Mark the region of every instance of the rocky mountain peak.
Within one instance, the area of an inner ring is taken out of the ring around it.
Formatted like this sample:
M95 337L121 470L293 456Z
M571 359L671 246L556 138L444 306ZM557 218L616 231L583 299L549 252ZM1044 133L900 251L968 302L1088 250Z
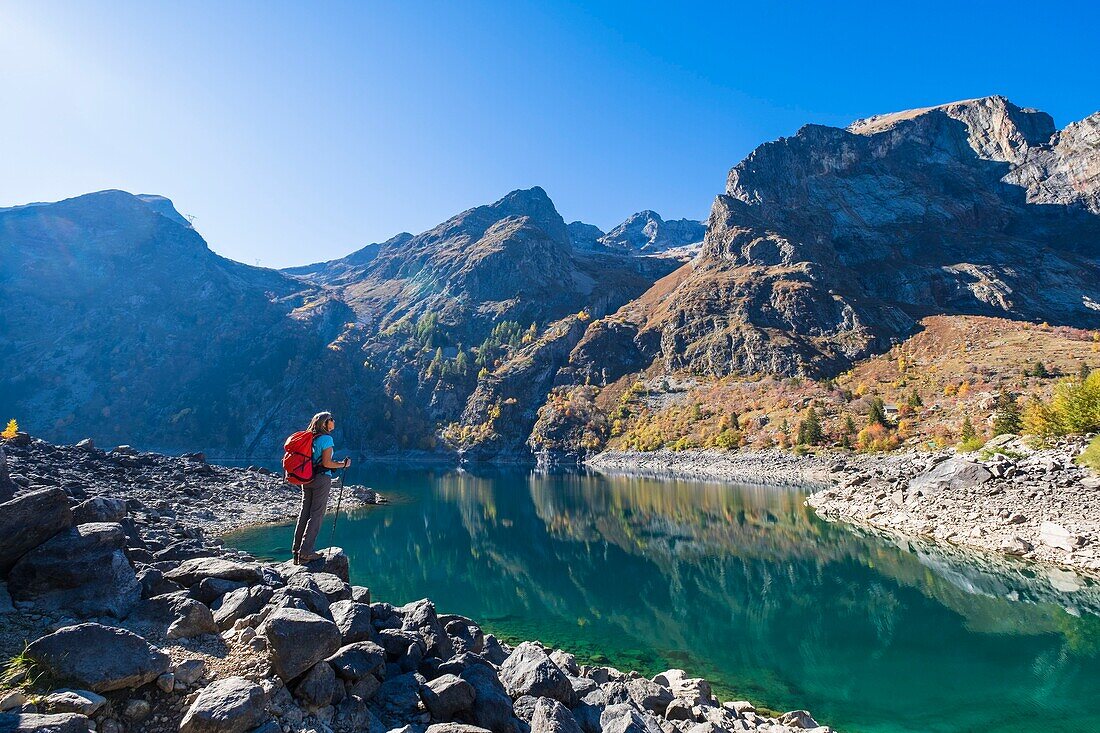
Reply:
M896 130L905 135L912 135L921 128L930 129L945 118L964 124L969 144L980 157L989 160L1016 163L1021 162L1029 148L1048 144L1057 131L1052 117L1045 112L1017 106L1001 95L958 101L936 106L874 116L856 121L848 127L848 131L862 135L875 135Z
M672 248L701 242L706 228L701 222L685 219L664 221L655 211L643 210L632 215L626 220L599 239L600 244L612 249L621 249L635 252L650 253L660 252Z
M188 228L193 228L191 222L179 213L170 199L161 195L151 194L139 194L135 197L145 203L155 212L179 224Z

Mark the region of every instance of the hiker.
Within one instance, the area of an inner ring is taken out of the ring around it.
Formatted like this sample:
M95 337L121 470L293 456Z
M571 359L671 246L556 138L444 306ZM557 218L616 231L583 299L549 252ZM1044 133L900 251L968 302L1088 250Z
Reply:
M292 548L294 564L301 565L322 557L315 550L315 544L322 525L333 477L333 470L346 468L351 465L350 457L339 462L333 461L334 441L330 434L335 427L335 421L330 412L320 412L312 418L308 431L312 436L312 462L314 470L313 478L307 483L301 485L302 495L302 505L295 529Z

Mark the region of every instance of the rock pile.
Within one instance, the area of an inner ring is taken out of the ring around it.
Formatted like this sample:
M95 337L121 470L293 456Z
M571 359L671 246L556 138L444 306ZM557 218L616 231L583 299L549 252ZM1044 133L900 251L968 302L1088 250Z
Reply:
M256 471L213 468L198 460L56 447L34 441L11 452L16 496L0 506L0 610L7 620L0 635L0 654L13 659L0 682L0 731L180 733L352 733L719 733L746 730L785 732L808 729L826 732L805 710L767 716L745 701L719 703L707 682L674 669L650 679L610 668L581 665L571 654L527 641L512 649L466 617L439 613L427 598L399 607L372 600L368 588L350 584L348 556L335 547L307 566L265 563L207 540L202 527L226 527L225 503L215 503L214 518L198 521L191 501L231 484L242 498L262 502L271 482ZM128 493L126 470L137 485ZM158 506L140 497L157 494Z
M834 486L810 496L809 503L825 518L851 521L902 534L923 536L993 552L1062 565L1095 575L1100 574L1100 477L1075 461L1089 438L1065 440L1053 447L1035 451L1015 435L995 438L982 451L963 455L947 450L930 454L906 453L887 461L864 457L837 460L834 466Z

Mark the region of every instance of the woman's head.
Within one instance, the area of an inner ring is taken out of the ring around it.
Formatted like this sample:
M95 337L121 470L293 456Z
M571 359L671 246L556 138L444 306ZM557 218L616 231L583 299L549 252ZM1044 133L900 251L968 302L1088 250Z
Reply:
M320 412L313 417L310 423L308 430L314 434L326 434L331 432L335 425L335 422L331 413L327 412Z

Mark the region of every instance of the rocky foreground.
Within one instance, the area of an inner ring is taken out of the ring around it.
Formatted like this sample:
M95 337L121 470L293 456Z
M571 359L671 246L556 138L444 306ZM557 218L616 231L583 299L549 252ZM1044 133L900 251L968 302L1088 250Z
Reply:
M651 679L609 668L581 665L570 653L527 641L511 648L465 617L439 613L427 598L399 607L371 600L369 589L351 584L347 556L336 547L308 566L266 563L226 547L212 534L246 523L284 518L294 512L297 495L264 470L212 467L197 455L177 459L124 449L102 452L87 442L66 448L20 436L3 444L10 478L0 469L0 490L12 494L0 507L0 656L7 660L0 684L0 731L246 733L353 731L419 733L716 733L727 731L828 731L803 710L768 716L745 701L719 702L706 681L672 669ZM379 501L368 489L348 487L354 504Z

